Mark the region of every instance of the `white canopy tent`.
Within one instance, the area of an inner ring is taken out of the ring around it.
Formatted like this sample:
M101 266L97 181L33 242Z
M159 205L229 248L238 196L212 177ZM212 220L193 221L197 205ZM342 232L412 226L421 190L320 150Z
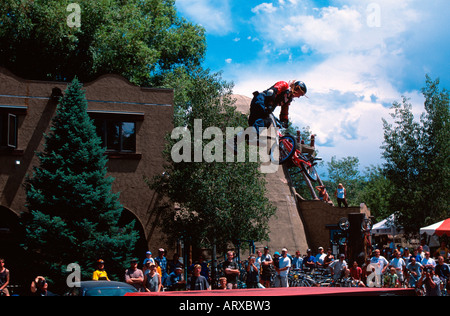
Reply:
M390 235L395 236L401 233L402 229L398 227L395 226L395 216L393 213L392 215L382 221L378 223L373 225L372 230L372 235Z

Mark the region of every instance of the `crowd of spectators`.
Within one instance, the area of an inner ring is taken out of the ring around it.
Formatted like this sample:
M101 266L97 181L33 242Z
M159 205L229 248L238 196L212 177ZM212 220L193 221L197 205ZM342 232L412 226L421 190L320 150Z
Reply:
M218 264L221 274L217 280L212 280L210 267L203 256L198 257L194 263L186 268L176 253L171 261L166 258L164 248L159 248L158 255L154 258L149 250L142 262L142 269L137 268L141 260L132 259L124 274L124 281L133 286L140 292L150 292L188 290L209 290L213 287L226 290L237 289L241 274L245 273L245 288L289 287L289 278L294 273L318 270L329 274L333 280L351 279L356 286L365 287L389 287L393 288L408 287L415 288L419 293L427 295L441 295L450 289L450 269L447 263L450 258L450 252L444 243L432 254L429 247L423 244L414 249L409 249L398 244L394 249L387 247L376 249L372 253L360 267L356 261L348 263L344 254L339 254L336 259L330 247L326 252L320 246L315 254L309 248L304 256L297 250L293 256L284 248L271 254L268 247L249 255L248 260L238 263L234 251L227 251L225 262ZM0 258L0 295L9 296L8 286L10 279L10 272L5 265L5 260ZM36 295L50 295L45 277L39 276L34 279L30 288L31 292ZM104 261L100 258L97 262L97 268L92 275L92 280L110 281L106 270ZM188 276L186 280L184 276L185 268Z

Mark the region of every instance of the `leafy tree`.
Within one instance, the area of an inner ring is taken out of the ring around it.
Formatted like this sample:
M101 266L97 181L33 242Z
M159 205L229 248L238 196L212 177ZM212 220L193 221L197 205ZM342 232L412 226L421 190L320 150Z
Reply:
M329 163L327 163L328 169L328 180L324 182L325 186L330 189L328 193L336 206L338 204L334 193L339 183L342 183L346 190L347 196L347 201L349 205L359 205L362 201L357 200L361 189L362 177L359 170L359 159L356 157L345 157L339 160L334 155Z
M377 221L381 221L391 215L394 211L390 209L389 199L391 198L392 186L389 180L384 173L382 167L378 166L372 166L370 167L366 167L360 187L362 188L358 192L358 201L363 202L367 205L371 212L371 215L375 217Z
M67 22L67 6L74 1L64 0L3 0L0 9L0 65L7 68L17 75L29 79L70 81L76 76L83 82L89 82L101 75L109 73L120 74L135 84L148 86L159 85L166 74L180 68L188 72L199 66L203 59L206 48L206 42L203 28L188 22L177 14L174 0L101 0L97 1L85 0L75 1L81 6L81 27L68 27Z
M401 104L395 101L392 108L395 112L390 115L394 120L395 125L390 124L383 118L384 132L383 158L387 161L383 166L386 176L390 181L392 185L392 195L389 204L391 208L396 214L396 220L398 224L404 227L407 232L411 232L419 226L425 223L426 209L421 196L422 191L422 187L419 182L422 165L422 159L420 147L421 130L420 125L414 118L411 105L405 97Z
M61 282L67 265L71 263L78 263L82 267L83 277L89 278L94 269L94 262L101 257L108 263L108 270L114 275L122 271L133 251L139 234L133 230L134 222L120 228L118 223L123 209L119 201L119 195L111 192L112 178L106 176L106 167L107 160L99 138L96 134L95 128L87 113L87 103L81 84L75 78L67 89L63 98L58 105L57 112L52 121L51 132L45 136L44 152L37 153L40 163L26 182L27 206L30 212L25 220L26 237L25 244L34 262L38 264L39 272Z
M219 250L225 250L230 244L239 239L260 241L268 239L268 222L275 210L266 197L265 180L260 172L258 163L250 163L226 162L226 149L222 147L224 138L218 140L220 145L213 150L224 162L217 161L209 162L173 162L171 151L174 145L179 139L170 139L166 154L165 176L148 180L150 187L167 196L171 200L162 218L164 232L171 241L182 237L194 246L203 247L210 247L215 244ZM207 149L212 140L202 140L198 143L193 139L196 120L201 120L202 132L209 127L218 128L225 136L227 127L246 126L246 118L235 110L233 106L234 101L231 96L231 85L222 81L219 74L211 74L207 71L198 71L191 82L194 83L184 90L187 102L177 116L177 123L188 131L192 137L188 140L192 149L199 145L202 151ZM180 210L173 210L173 203L179 203ZM194 161L193 153L189 153L192 159Z
M414 119L411 105L405 97L402 103L395 102L392 108L394 112L391 114L394 124L383 119L384 133L383 158L387 161L383 166L384 173L392 186L392 194L389 199L390 208L397 213L396 220L398 224L404 227L406 232L412 234L417 234L421 227L443 219L449 216L449 155L449 125L450 121L449 108L449 94L447 90L439 91L439 80L433 81L427 76L426 87L422 90L425 98L425 111L422 115L420 122Z
M446 219L450 216L448 191L450 193L450 126L449 93L446 89L440 90L439 85L439 79L434 81L427 75L426 82L426 87L422 89L425 100L424 106L426 112L421 115L421 122L423 127L422 144L422 157L423 155L421 179L424 184L424 194L427 198L427 202L430 221Z

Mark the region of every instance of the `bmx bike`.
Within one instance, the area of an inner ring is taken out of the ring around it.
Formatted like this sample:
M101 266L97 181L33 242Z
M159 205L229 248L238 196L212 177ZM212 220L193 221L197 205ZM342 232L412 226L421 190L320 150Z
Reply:
M275 151L273 146L270 152L270 158L273 163L277 163L281 165L290 163L295 166L299 168L311 181L316 181L320 178L315 168L316 162L322 160L321 158L315 157L312 155L304 154L298 149L296 137L289 134L284 134L281 132L282 126L279 120L271 113L272 120L274 124L277 128L277 141L274 146L278 144L279 152L279 157L275 159Z

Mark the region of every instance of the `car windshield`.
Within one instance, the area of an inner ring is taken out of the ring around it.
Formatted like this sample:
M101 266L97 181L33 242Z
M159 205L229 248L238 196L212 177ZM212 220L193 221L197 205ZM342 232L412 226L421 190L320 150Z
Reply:
M136 292L136 290L131 288L93 288L95 289L90 289L85 292L85 296L123 296L127 293L132 292Z

